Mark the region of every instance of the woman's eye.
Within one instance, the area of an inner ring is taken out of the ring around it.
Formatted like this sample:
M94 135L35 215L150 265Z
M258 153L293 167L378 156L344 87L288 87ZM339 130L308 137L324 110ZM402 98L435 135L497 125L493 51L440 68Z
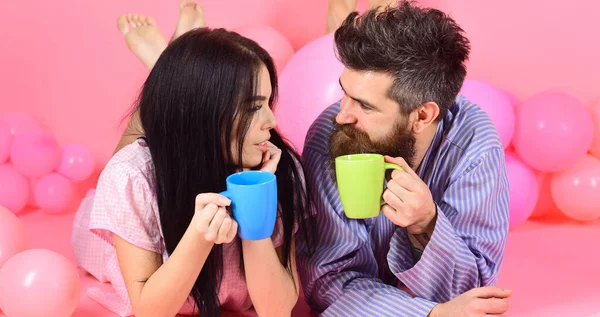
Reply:
M262 107L262 104L255 104L257 105L253 105L250 110L253 112L259 111Z

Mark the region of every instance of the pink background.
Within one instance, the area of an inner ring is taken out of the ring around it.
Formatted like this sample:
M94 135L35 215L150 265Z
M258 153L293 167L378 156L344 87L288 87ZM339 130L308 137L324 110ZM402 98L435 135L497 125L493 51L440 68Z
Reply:
M148 72L127 49L116 27L116 17L123 13L139 13L154 16L167 38L171 36L177 16L179 0L29 1L0 0L0 32L2 41L0 55L0 114L9 111L25 111L55 134L60 146L78 142L92 149L98 172L110 157L123 127L121 122ZM558 89L574 95L589 105L600 100L600 43L598 39L598 22L600 18L600 2L593 0L562 1L520 0L485 1L477 0L423 0L422 4L438 7L450 13L467 32L473 46L468 77L485 80L516 95L521 100L547 89ZM597 282L600 274L596 261L589 260L589 241L598 240L600 221L584 224L566 220L529 222L510 233L500 284L515 290L510 316L589 316L600 311ZM269 24L284 34L296 48L323 34L327 0L203 0L209 26L223 26L231 28L255 24ZM22 216L37 247L47 247L73 258L68 238L73 215L49 216L39 213L29 213ZM75 316L101 316L89 313L98 308L82 293L82 304ZM552 251L540 250L540 245L550 246ZM92 178L84 187L93 186Z
M117 16L122 13L141 13L154 16L167 38L172 33L177 16L178 0L80 1L63 1L0 1L0 26L2 42L0 53L0 113L7 111L27 111L55 134L61 146L71 143L80 143L89 147L97 160L98 170L108 161L123 125L120 121L131 104L147 72L127 49L115 25ZM439 7L452 14L467 32L473 46L468 77L483 79L524 99L542 90L556 88L572 94L589 104L599 99L598 86L600 79L600 44L597 40L600 3L593 0L572 1L567 4L561 1L532 1L424 0L421 4ZM296 49L323 33L327 0L280 1L272 0L204 0L208 25L232 28L252 24L270 24L288 37Z

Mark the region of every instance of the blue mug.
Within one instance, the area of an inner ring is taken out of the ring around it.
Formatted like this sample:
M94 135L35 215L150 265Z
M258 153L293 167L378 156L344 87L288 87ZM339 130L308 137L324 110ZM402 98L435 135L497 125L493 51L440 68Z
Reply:
M220 193L231 200L231 208L234 218L238 224L238 235L245 240L261 240L270 237L273 233L275 223L276 219L278 202L277 197L277 186L276 177L273 173L261 171L245 171L229 175L226 180L227 190Z

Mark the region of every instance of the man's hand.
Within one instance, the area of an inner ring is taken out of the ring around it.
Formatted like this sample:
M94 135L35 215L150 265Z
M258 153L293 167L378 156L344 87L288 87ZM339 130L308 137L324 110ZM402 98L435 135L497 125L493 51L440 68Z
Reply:
M504 316L508 309L509 302L508 298L512 293L512 291L493 286L485 286L487 287L476 288L466 292L445 303L436 305L428 316L431 317L475 317L498 316Z
M402 167L405 171L394 170L392 174L392 179L388 181L387 188L383 194L383 198L387 204L382 207L382 211L387 218L395 224L401 227L407 228L408 232L414 235L426 233L431 235L435 226L435 221L437 214L437 209L432 197L431 193L428 187L412 169L403 158L393 158L385 155L386 162L393 163Z

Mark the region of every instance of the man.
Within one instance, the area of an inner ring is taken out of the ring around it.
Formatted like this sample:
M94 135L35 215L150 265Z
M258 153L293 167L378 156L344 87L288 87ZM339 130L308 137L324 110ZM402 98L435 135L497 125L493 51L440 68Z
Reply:
M481 287L495 284L503 257L508 228L509 190L503 148L493 124L481 109L458 94L466 74L465 64L471 47L461 28L450 18L438 10L417 8L411 2L401 1L398 6L371 10L360 16L353 12L335 33L337 53L345 68L339 80L345 94L340 102L327 108L309 129L303 152L307 181L315 202L319 229L316 251L308 252L301 232L298 237L298 268L308 303L323 316L454 316L480 316L506 312L510 292L496 287ZM386 161L400 165L406 171L393 171L382 196L386 203L378 217L364 220L350 219L344 215L332 169L334 157L353 153L378 153L386 155Z

